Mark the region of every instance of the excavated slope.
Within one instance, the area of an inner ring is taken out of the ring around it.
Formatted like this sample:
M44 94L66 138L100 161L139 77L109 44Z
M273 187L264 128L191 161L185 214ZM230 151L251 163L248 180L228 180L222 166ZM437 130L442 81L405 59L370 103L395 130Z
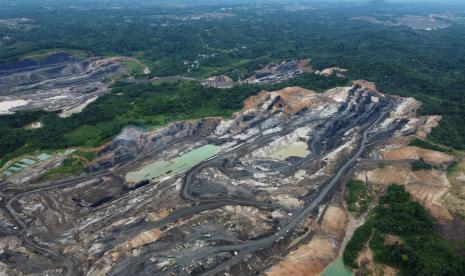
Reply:
M266 272L272 274L310 275L321 271L337 257L346 226L347 214L333 196L339 185L364 159L376 162L383 153L377 146L393 138L399 139L420 131L428 133L428 120L415 117L415 111L420 105L416 100L381 94L372 83L358 82L351 87L337 88L322 94L296 87L271 92L263 92L247 100L243 109L228 120L214 118L174 123L150 133L129 126L110 143L102 147L98 157L83 176L38 185L29 183L3 183L4 202L0 215L0 231L14 242L0 244L3 251L0 267L4 272L17 275L36 274L62 275L67 273L85 275L181 275L226 272L237 275L263 272L279 262L273 256L283 256L284 260ZM127 174L152 169L137 183L127 182ZM438 186L442 185L442 175L437 175ZM415 175L420 181L430 176ZM286 257L291 247L297 249ZM215 150L206 155L204 149ZM286 157L286 149L293 149Z

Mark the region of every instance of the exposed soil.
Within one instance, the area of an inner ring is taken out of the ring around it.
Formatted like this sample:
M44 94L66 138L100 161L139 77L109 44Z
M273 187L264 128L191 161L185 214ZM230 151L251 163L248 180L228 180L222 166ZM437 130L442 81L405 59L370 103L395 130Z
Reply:
M378 168L374 170L357 173L356 178L363 181L368 181L368 182L378 186L378 190L382 190L387 186L391 184L398 184L406 186L406 190L412 194L413 198L423 204L430 212L433 217L440 221L448 221L453 219L452 215L444 203L443 198L448 192L451 186L446 173L438 170L424 171L419 171L413 172L408 163L401 163L387 166L383 168Z
M452 173L447 176L452 186L449 192L445 197L444 201L450 209L452 211L460 216L460 217L465 218L465 159L462 159L458 164Z
M346 211L340 207L331 205L326 211L321 224L321 228L325 231L337 237L342 237L345 233L348 222L348 216Z
M295 250L290 253L281 261L266 271L267 276L278 275L319 275L331 263L338 257L341 242L344 236L348 222L348 214L342 207L337 204L331 204L324 213L321 224L321 233L316 235L307 243L300 246Z
M360 82L353 87L337 88L320 94L298 87L292 87L272 92L264 92L247 100L244 109L225 122L222 118L210 118L173 123L151 132L128 126L111 142L102 147L84 175L54 182L34 183L2 183L4 202L0 219L0 231L21 241L23 251L6 246L1 263L9 269L19 269L25 274L45 274L58 269L58 274L107 275L201 274L205 273L216 274L241 268L241 273L246 275L267 270L269 275L311 275L320 273L339 256L340 248L348 222L348 215L334 195L339 185L352 174L354 168L372 169L382 155L380 145L392 138L409 136L427 122L414 116L419 104L416 100L385 95L375 90L374 83ZM419 201L440 205L440 201L447 178L441 171L406 173L402 179L406 186L424 185L426 190L417 194ZM146 173L136 183L128 182L125 176L157 161L169 162L205 146L217 148L213 156L153 175ZM296 143L306 143L305 153L280 159L270 157L271 153ZM381 188L394 179L393 173L370 172L360 174L378 183ZM277 264L260 256L286 256ZM409 168L409 162L392 161ZM96 66L106 66L103 61Z
M435 165L439 166L445 163L451 162L455 159L454 156L449 155L444 153L421 148L417 147L408 146L385 151L383 155L385 160L418 160L422 159L426 162Z

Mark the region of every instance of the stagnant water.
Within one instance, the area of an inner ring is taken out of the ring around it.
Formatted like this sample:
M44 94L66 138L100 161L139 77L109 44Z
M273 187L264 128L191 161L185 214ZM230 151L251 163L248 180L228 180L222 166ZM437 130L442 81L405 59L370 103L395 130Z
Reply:
M175 174L180 172L191 168L201 162L215 155L220 151L220 147L213 145L205 145L189 152L185 154L167 161L163 160L154 162L147 165L137 171L129 172L126 176L126 181L131 182L138 182L146 179L151 180L161 176Z
M290 144L284 147L279 149L270 155L269 157L276 159L283 160L290 157L305 157L310 153L308 149L308 145L304 142L295 142L297 143Z
M342 258L339 258L329 266L321 275L324 276L352 276L353 274L352 272L345 267Z

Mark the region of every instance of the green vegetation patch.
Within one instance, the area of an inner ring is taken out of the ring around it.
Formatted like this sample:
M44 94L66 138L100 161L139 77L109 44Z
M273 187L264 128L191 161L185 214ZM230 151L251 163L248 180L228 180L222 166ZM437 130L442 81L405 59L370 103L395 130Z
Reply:
M455 172L457 169L459 165L459 162L455 161L452 162L448 165L447 170L448 175L449 175Z
M355 268L359 265L355 262L360 251L368 245L374 253L375 261L384 264L400 269L402 275L465 275L465 258L458 253L448 242L437 235L433 229L433 219L420 204L411 200L410 195L403 186L393 185L388 188L387 193L382 197L366 222L355 231L343 254L345 264ZM386 236L396 237L397 242L387 242Z
M137 60L131 60L123 63L125 65L127 69L129 74L133 76L139 76L144 75L144 69L147 67L139 61Z
M43 175L37 180L38 182L45 181L53 180L61 178L65 176L76 176L81 174L84 170L86 162L80 158L76 157L70 157L64 160L62 165L56 168L50 170Z
M70 49L58 48L54 49L43 49L31 52L27 54L22 57L22 60L31 59L40 62L45 60L50 56L57 53L67 53L71 55L77 59L84 59L89 57L89 55L86 51Z
M368 209L369 204L371 200L371 197L369 193L369 189L367 185L363 181L357 180L351 180L346 185L347 189L345 199L348 205L348 210L354 213L357 217L365 213Z
M358 263L356 262L359 252L361 252L365 246L371 235L373 226L372 225L372 220L369 219L361 226L355 230L353 235L351 239L344 250L343 254L343 258L345 265L355 268L358 268Z
M431 165L427 163L425 163L423 159L419 159L421 160L416 160L412 165L412 171L430 170L432 170L434 167Z
M73 153L74 156L78 156L83 158L87 160L85 161L91 161L97 157L95 156L97 156L95 152L84 151L82 150L78 150Z
M439 146L441 145L434 144L426 140L423 140L416 138L411 142L410 142L409 146L414 146L422 148L431 150L436 151L447 153L453 153L453 150L444 146Z

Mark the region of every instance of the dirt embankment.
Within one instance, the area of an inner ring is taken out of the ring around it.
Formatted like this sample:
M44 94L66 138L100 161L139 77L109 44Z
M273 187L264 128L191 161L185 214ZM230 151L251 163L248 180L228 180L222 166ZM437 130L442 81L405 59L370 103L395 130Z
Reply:
M321 233L317 234L307 243L300 246L295 250L290 253L280 262L270 268L270 269L264 273L268 276L276 276L287 275L300 276L319 275L331 263L338 257L340 247L340 243L345 233L348 221L348 216L346 211L340 206L330 205L324 215L321 225Z
M446 195L450 194L452 186L445 168L457 158L457 157L444 153L412 146L407 146L409 139L397 140L393 140L386 147L381 156L384 160L395 161L391 165L366 171L361 171L356 174L357 179L371 183L381 190L387 186L394 183L406 186L406 190L412 194L413 198L419 202L430 211L431 215L440 222L448 222L454 219L452 213L450 207L444 200ZM421 160L435 166L440 169L412 171L410 164L411 160Z
M431 215L439 221L448 221L453 220L453 217L444 203L443 198L448 192L451 186L446 173L438 170L424 171L419 171L413 172L408 164L394 164L388 166L370 171L365 171L357 173L356 178L363 181L367 181L375 185L378 190L384 190L388 185L395 184L405 185L407 191L411 193L413 198L419 202L430 211Z
M285 108L290 111L295 110L299 110L307 105L311 104L310 98L315 96L317 92L298 87L289 87L282 90L273 92L268 92L264 91L257 95L249 98L245 101L242 113L253 108L258 108L269 102L270 103L276 100L277 104L276 107Z
M412 146L406 146L408 147L403 147L386 151L383 155L385 160L419 160L421 159L428 163L434 165L439 166L445 163L450 162L454 160L454 156L449 155L444 153Z
M340 78L345 78L347 77L343 74L349 71L348 70L343 68L335 67L329 67L331 68L326 68L320 71L316 71L315 74L327 77L334 76L334 75Z
M390 276L394 276L398 275L398 270L392 267L388 266L378 263L376 263L374 259L374 255L373 251L369 248L367 247L362 251L360 252L358 257L357 259L357 263L362 263L366 264L363 270L368 275L377 275ZM360 269L356 274L361 273Z
M348 222L348 215L346 211L340 207L331 205L326 211L321 224L321 228L328 233L342 239L343 235L344 236Z
M315 236L310 242L301 246L295 251L291 252L285 259L274 266L269 271L265 272L267 276L296 275L294 276L315 275L319 275L334 258L337 257L337 251L330 239L320 236Z
M393 138L380 146L378 158L383 160L390 161L388 166L381 166L375 169L371 168L367 170L362 169L356 173L356 179L362 180L374 185L379 190L384 190L387 186L395 183L407 186L406 190L410 192L415 200L419 202L430 211L431 215L440 222L448 222L453 220L454 218L447 205L444 201L444 197L449 193L451 186L446 169L457 157L445 153L408 145L415 136ZM426 137L442 118L439 116L430 116L420 117L416 116L417 109L421 107L421 103L412 98L405 98L391 115L396 118L400 118L408 121L402 129L408 129L414 131L417 137ZM438 169L426 170L412 171L411 164L412 160L421 160L436 167ZM371 85L364 82L353 82L356 84L365 87ZM371 87L373 90L377 87Z
M451 184L451 188L448 194L444 197L444 201L450 210L455 213L459 215L463 218L465 218L465 157L462 157L462 159L457 165L453 171L449 174L448 178Z
M264 91L257 95L251 97L245 101L243 110L240 112L243 113L253 109L265 109L272 106L273 110L280 110L286 115L294 115L303 110L316 108L324 103L328 103L345 100L347 96L347 90L343 88L330 90L326 93L320 94L312 90L308 90L300 87L288 87L278 91L270 92Z

